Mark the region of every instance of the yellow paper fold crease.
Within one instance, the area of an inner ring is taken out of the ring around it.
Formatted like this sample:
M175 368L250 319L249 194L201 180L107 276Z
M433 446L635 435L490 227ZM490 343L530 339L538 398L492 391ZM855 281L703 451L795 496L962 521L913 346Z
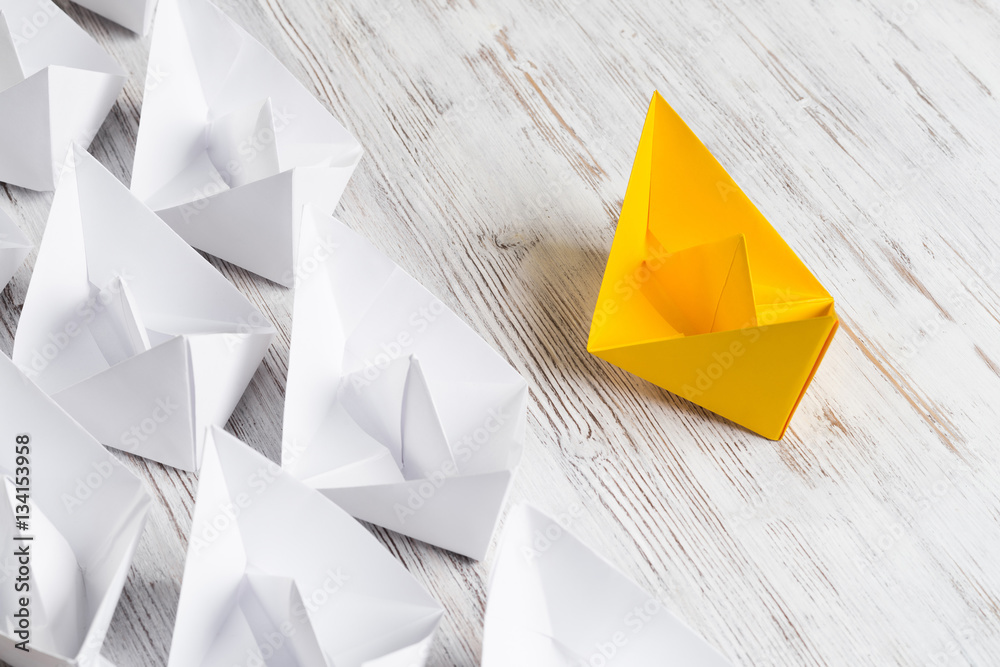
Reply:
M839 324L832 298L689 128L657 92L649 108L591 326L588 350L597 356L769 438L781 439Z

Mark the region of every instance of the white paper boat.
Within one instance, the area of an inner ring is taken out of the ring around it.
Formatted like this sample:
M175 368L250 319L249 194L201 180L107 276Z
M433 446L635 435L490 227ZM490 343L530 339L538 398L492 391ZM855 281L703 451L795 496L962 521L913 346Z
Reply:
M668 664L684 667L729 667L730 663L673 615L663 605L567 531L565 520L561 523L524 504L513 509L507 519L490 586L483 640L483 667L576 667L599 665L610 667L661 667Z
M354 516L472 558L484 558L524 445L528 384L490 346L420 284L339 221L307 209L303 221L284 420L283 464L293 475L322 492Z
M200 481L168 667L251 665L310 667L419 667L423 665L443 609L391 554L362 526L348 514L221 429L210 430Z
M17 369L7 357L0 354L0 491L0 541L4 546L0 560L0 659L14 666L37 667L74 666L95 667L108 664L98 656L121 592L152 501L139 480ZM29 619L27 653L15 646L26 639L19 635L21 599L26 596ZM30 574L22 581L22 557L15 554L26 547ZM15 524L26 516L27 528L22 530Z
M363 152L359 144L330 113L270 52L212 4L204 0L162 0L157 11L131 185L133 192L193 246L286 286L291 286L302 206L309 203L331 214Z
M71 145L89 146L124 86L126 73L86 32L49 0L0 0L0 181L35 190L53 190L58 179L58 172Z
M227 421L256 370L275 333L274 327L235 287L140 202L94 158L79 149L72 152L54 200L15 337L13 357L17 364L102 443L185 470L197 470L206 426Z

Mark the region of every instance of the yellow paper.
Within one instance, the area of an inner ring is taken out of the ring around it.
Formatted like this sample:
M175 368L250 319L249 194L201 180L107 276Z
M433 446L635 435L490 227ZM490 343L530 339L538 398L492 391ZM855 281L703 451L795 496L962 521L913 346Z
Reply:
M653 93L591 326L587 351L771 439L780 439L835 333L839 321L831 297L706 148L658 93Z

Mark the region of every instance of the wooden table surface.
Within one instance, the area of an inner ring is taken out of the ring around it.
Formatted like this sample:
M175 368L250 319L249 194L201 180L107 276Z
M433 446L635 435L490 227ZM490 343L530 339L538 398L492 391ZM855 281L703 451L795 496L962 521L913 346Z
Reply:
M454 308L530 381L529 440L512 497L557 513L578 502L585 508L572 530L653 593L735 663L749 665L1000 665L1000 288L1000 4L986 0L715 1L535 0L224 0L222 7L277 54L359 139L367 151L337 214ZM835 297L843 325L782 442L768 441L586 354L584 343L649 98L655 88L675 107ZM198 477L118 453L147 483L157 500L110 631L104 653L121 667L166 663ZM374 533L446 607L430 665L478 665L491 556L479 564L376 528ZM280 332L227 428L277 461L291 317L291 292L215 259L213 263L272 318ZM59 2L133 74L92 148L99 160L129 182L149 42L64 1ZM34 242L39 242L52 196L4 186L4 204ZM0 348L9 355L35 253L0 297Z

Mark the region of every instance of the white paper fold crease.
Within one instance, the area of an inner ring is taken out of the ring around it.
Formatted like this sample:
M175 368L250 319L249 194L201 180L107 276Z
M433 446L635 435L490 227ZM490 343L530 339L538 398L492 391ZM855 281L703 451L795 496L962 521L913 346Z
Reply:
M29 591L15 592L13 574L5 577L0 593L0 659L13 665L34 667L65 666L96 667L107 664L98 655L123 586L152 501L139 480L14 366L8 358L0 354L0 443L0 475L4 486L0 495L0 541L4 546L0 560L0 572L16 574L22 563L14 556L15 546L28 543L30 555ZM14 647L23 638L13 635L18 628L13 616L23 595L29 596L30 636L27 653ZM16 442L19 435L29 436L27 464L17 460ZM29 508L26 531L15 526L15 515L24 516L24 504ZM30 491L24 496L25 467ZM14 541L29 536L31 541Z
M65 409L104 444L186 470L197 470L206 426L226 423L254 374L275 333L274 327L235 287L140 202L91 156L78 148L72 152L55 196L15 338L13 360Z
M0 0L0 181L35 190L53 190L58 180L58 172L71 145L89 146L124 86L126 73L91 36L49 0Z
M332 214L363 152L359 144L331 113L263 46L207 0L162 0L157 11L131 185L133 192L193 246L288 287L293 283L297 239L303 205L310 204Z
M484 558L523 448L527 402L527 383L486 342L409 275L337 220L308 209L304 212L283 429L283 466L306 484L318 489L356 517L476 559Z
M272 667L422 667L443 609L391 554L362 526L347 513L226 432L214 427L209 435L201 474L169 663L169 667L213 667L225 665L265 665Z
M483 667L577 667L595 665L630 667L659 667L666 665L689 667L729 667L730 663L678 619L666 607L567 531L567 521L558 522L526 504L513 508L506 521L490 585L483 640Z

